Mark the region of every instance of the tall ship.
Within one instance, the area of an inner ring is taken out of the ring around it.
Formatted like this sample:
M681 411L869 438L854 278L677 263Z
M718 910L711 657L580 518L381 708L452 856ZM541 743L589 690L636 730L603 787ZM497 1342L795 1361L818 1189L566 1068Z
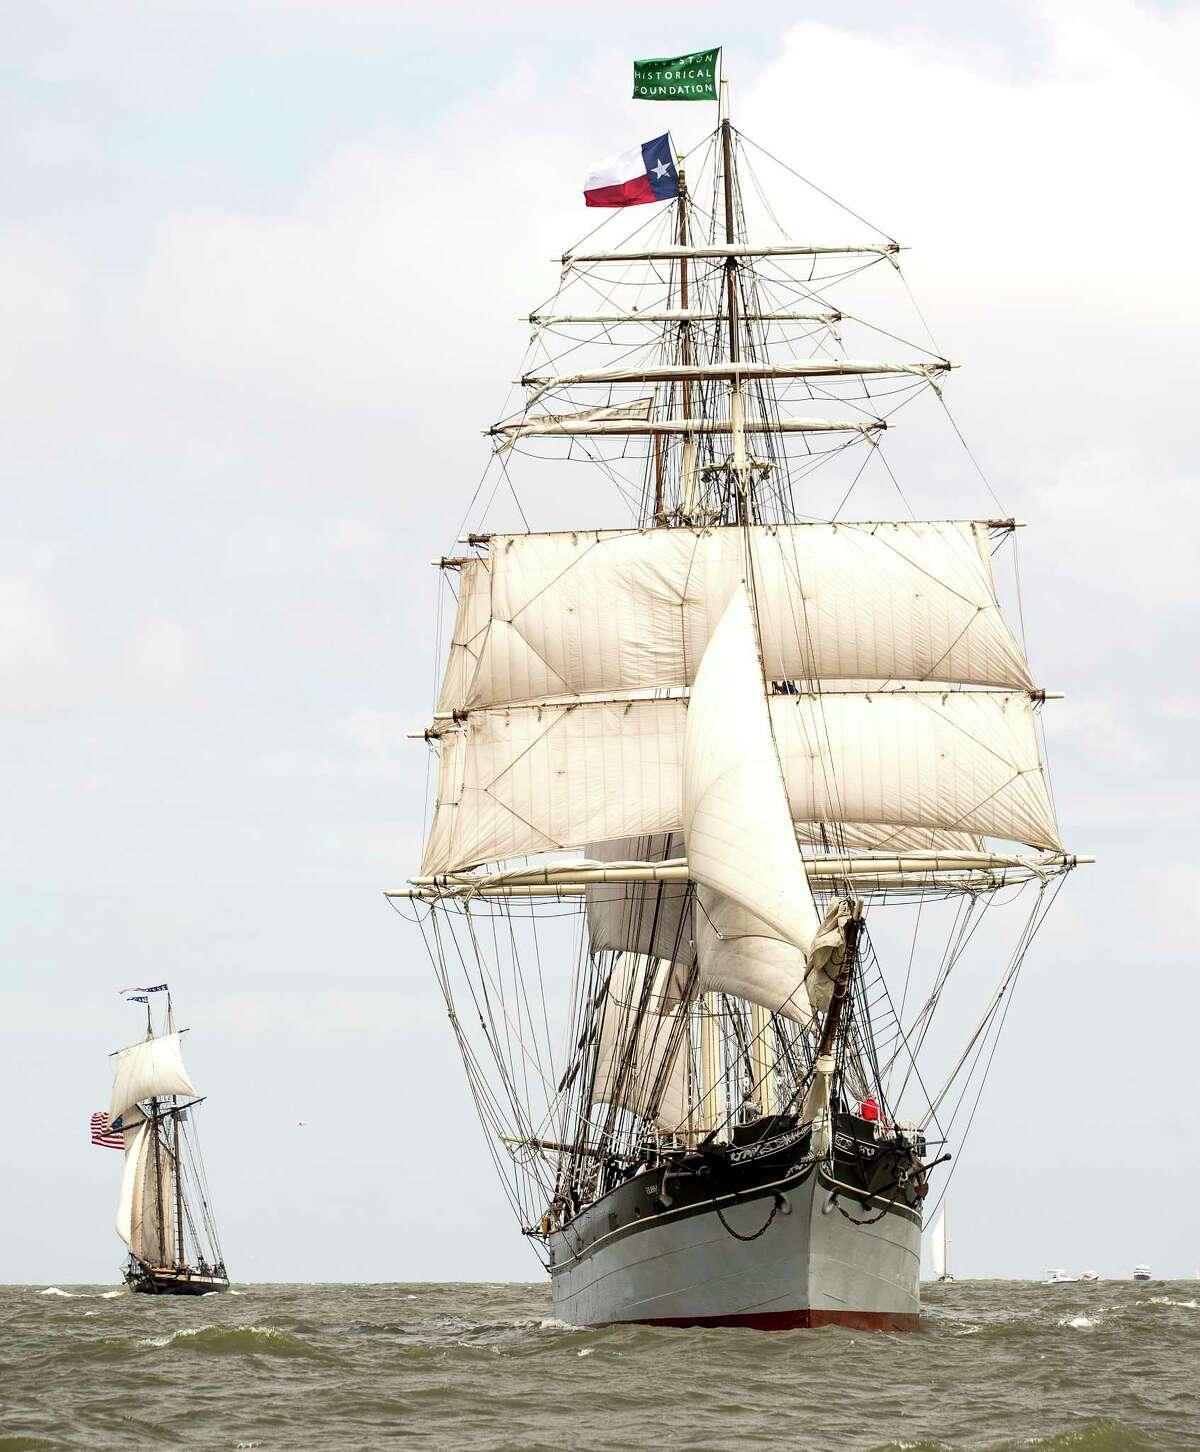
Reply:
M603 164L586 196L613 207L596 230L561 256L553 295L533 309L515 409L489 429L493 454L477 498L487 511L440 560L446 659L432 716L419 732L430 766L424 856L418 874L388 894L425 939L491 1153L523 1233L549 1273L556 1316L569 1323L916 1329L923 1217L945 1190L944 1166L969 1124L1026 951L1077 857L1064 850L1043 766L1039 717L1045 699L1002 605L994 562L1012 566L1018 522L992 507L971 517L919 518L886 447L898 412L926 404L940 417L950 361L850 303L905 284L898 242L849 213L861 241L791 233L758 173L797 174L732 126L726 96L713 131L681 157L667 134L635 152ZM946 430L954 457L933 471L963 497L980 482L954 426ZM854 513L868 476L894 503L893 517ZM938 1008L969 979L947 1025Z
M115 1052L110 1108L105 1116L93 1116L93 1141L122 1147L124 1157L115 1228L129 1252L123 1278L132 1291L160 1295L198 1295L229 1290L229 1282L212 1212L207 1178L197 1133L196 1110L202 1102L184 1066L181 1049L182 1030L176 1029L170 993L166 985L131 992L130 1001L146 1004L146 1035L141 1041ZM155 1033L149 995L163 993L166 1020Z

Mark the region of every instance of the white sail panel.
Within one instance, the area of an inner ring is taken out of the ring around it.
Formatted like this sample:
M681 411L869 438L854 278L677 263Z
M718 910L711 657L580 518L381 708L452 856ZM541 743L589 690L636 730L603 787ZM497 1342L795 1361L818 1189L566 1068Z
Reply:
M940 1279L947 1273L947 1255L946 1216L944 1208L935 1221L931 1232L930 1251L933 1276Z
M936 522L803 525L567 533L491 537L487 557L462 565L459 610L438 709L443 712L592 692L618 692L689 685L713 631L742 576L748 535L766 678L917 680L1029 689L1032 683L1027 663L997 604L984 523Z
M175 1189L173 1159L158 1137L153 1124L144 1124L134 1177L130 1217L130 1249L137 1258L151 1265L167 1265L174 1259L172 1244L172 1226Z
M123 1130L124 1150L124 1163L115 1224L118 1235L126 1244L132 1247L135 1194L139 1189L138 1178L142 1153L149 1131L148 1123L141 1117L139 1122Z
M173 1033L144 1041L122 1050L115 1057L114 1077L109 1114L110 1122L140 1101L164 1095L195 1096L196 1091L183 1065L179 1033Z
M836 823L993 837L1045 850L1062 849L1040 763L1032 702L1023 692L898 692L771 696L769 706L793 822ZM444 734L437 807L421 871L430 875L550 850L583 849L590 842L682 830L682 757L687 704L680 698L471 712L461 732Z
M460 740L444 733L437 805L421 872L441 873L462 866L598 841L680 828L679 793L686 704L682 699L542 707L472 713Z
M745 586L738 584L710 641L697 671L686 719L682 787L683 830L691 879L739 904L806 954L819 922L792 823L757 651L754 623Z
M697 887L696 926L699 992L724 992L806 1025L812 1020L813 1013L806 986L806 955L768 924L728 897L704 887Z
M601 1007L595 1072L591 1097L592 1104L614 1104L639 1115L648 1115L657 1096L659 1105L653 1119L661 1128L674 1129L686 1117L689 1058L686 1025L680 1024L675 993L675 975L669 965L654 967L655 978L647 994L648 960L637 955L623 953L615 963Z
M667 882L650 884L606 883L587 888L586 905L590 948L594 952L613 948L690 967L695 958L691 895L688 883ZM677 833L588 844L587 859L602 862L637 861L667 861L685 856L682 834Z

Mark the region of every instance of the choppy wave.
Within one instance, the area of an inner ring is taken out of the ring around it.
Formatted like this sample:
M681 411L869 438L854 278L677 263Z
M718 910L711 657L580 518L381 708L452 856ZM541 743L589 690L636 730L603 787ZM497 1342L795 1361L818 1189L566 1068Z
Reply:
M820 1425L818 1445L844 1452L1039 1452L1130 1452L1200 1446L1193 1383L1200 1343L1194 1285L1086 1287L964 1282L929 1292L920 1334L889 1336L831 1330L770 1335L742 1330L572 1327L555 1318L545 1285L248 1286L253 1310L224 1295L206 1300L146 1297L100 1287L0 1289L0 1360L4 1361L6 1433L0 1452L235 1447L343 1452L390 1443L401 1428L419 1428L423 1448L502 1452L582 1447L708 1452L806 1443L801 1429ZM198 1417L170 1414L178 1406L203 1409Z

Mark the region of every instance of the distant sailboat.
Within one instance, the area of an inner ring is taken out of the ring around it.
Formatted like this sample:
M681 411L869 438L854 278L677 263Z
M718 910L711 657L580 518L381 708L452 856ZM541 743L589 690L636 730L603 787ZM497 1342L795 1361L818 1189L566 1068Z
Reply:
M943 1207L932 1228L930 1246L932 1267L935 1279L940 1282L952 1282L956 1279L948 1270L948 1231L946 1211Z
M228 1290L229 1282L207 1199L206 1179L191 1114L200 1100L183 1064L168 992L165 1033L154 1035L148 993L167 990L163 984L132 1000L147 1003L147 1038L115 1053L114 1079L107 1128L110 1135L121 1133L125 1157L115 1229L131 1252L123 1277L132 1291L154 1294L195 1295Z

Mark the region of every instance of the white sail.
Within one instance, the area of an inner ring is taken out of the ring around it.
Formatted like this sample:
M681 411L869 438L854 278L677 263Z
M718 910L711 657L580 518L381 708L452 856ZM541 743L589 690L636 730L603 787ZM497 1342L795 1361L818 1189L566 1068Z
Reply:
M1032 701L1022 692L883 691L772 696L769 708L793 822L842 823L974 834L1056 851L1061 845L1040 763ZM428 875L545 851L581 849L593 842L683 829L682 773L687 702L681 698L593 702L470 712L464 727L442 735L438 800L422 869Z
M172 1229L175 1188L173 1159L156 1135L152 1123L142 1123L137 1132L139 1137L136 1161L132 1176L128 1226L128 1243L132 1252L139 1260L154 1265L168 1264L175 1258Z
M610 693L689 685L713 631L742 576L748 536L766 678L773 680L936 680L956 684L1030 689L1028 663L996 604L986 524L939 522L620 531L491 537L486 557L462 564L458 615L438 707L443 712L590 692Z
M691 879L764 920L805 955L820 922L794 832L772 731L747 590L738 584L698 668L686 719L682 784L683 829Z
M699 968L698 989L702 992L725 992L804 1024L811 1022L814 1007L806 990L806 955L769 925L732 899L702 887L697 889L696 935Z
M127 1126L123 1131L124 1149L124 1162L116 1218L116 1229L119 1236L126 1244L132 1247L135 1195L138 1189L138 1176L143 1148L149 1132L147 1120L139 1116L139 1121L131 1127Z
M586 896L589 943L592 951L618 949L687 966L694 962L695 952L691 897L687 882L646 885L613 883L589 887ZM685 856L682 834L672 833L637 839L625 839L590 844L586 852L589 860L607 862L635 860L664 861Z
M934 1278L941 1278L947 1274L947 1245L946 1212L943 1208L932 1226L930 1245L931 1264Z
M688 1050L686 1026L679 1023L677 980L670 967L653 965L639 955L623 954L617 960L600 1009L596 1067L591 1098L593 1104L614 1104L642 1116L649 1112L657 1091L662 1089L654 1121L662 1128L671 1130L683 1122L687 1112ZM650 992L646 992L647 972L655 973Z
M194 1096L196 1091L183 1065L179 1033L172 1033L143 1041L120 1051L115 1057L114 1076L109 1115L110 1122L141 1101L164 1095Z

